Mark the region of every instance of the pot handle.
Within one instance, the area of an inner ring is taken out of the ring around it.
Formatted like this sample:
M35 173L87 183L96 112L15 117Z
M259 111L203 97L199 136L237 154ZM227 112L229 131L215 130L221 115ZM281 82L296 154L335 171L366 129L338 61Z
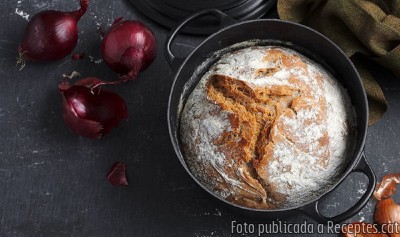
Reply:
M174 29L169 33L165 41L164 50L164 54L171 68L175 71L181 64L185 58L179 58L174 55L171 50L171 46L174 40L182 28L186 25L191 21L197 18L210 15L216 17L220 23L219 28L223 28L238 22L232 18L224 13L216 9L206 9L208 10L203 10L196 13L187 18L183 21Z
M355 168L350 172L360 172L365 174L368 178L368 186L365 192L362 197L358 200L356 204L344 212L338 215L331 217L327 217L321 214L318 208L318 200L299 209L301 211L317 222L326 224L327 222L340 223L348 219L358 213L367 203L369 199L374 191L376 183L376 177L366 158L364 152L361 156L361 158Z

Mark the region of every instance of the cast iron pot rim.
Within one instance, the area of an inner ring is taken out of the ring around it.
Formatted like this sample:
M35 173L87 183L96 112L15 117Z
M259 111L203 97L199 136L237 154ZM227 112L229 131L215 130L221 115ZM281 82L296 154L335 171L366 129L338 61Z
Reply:
M304 29L310 31L314 34L318 35L336 48L336 49L345 59L357 76L357 78L363 90L361 91L366 108L366 114L356 114L356 116L363 116L368 119L368 113L369 113L366 93L359 74L354 65L341 49L331 40L317 31L307 26L296 23L278 19L258 19L254 20L250 20L236 23L223 28L207 37L195 48L192 51L184 60L177 62L181 64L176 71L173 70L174 78L169 97L168 104L167 118L170 137L172 144L180 162L192 179L204 190L219 200L231 206L249 211L265 213L282 212L300 209L318 201L323 199L328 194L338 187L347 177L353 170L364 154L365 141L366 139L368 125L367 123L361 124L357 124L357 126L363 126L364 134L362 134L362 140L360 146L355 148L355 156L349 163L346 169L338 180L328 190L309 201L296 206L276 209L257 209L239 205L228 201L214 193L197 180L189 169L181 152L179 144L174 144L174 132L171 127L171 111L170 111L173 94L176 94L175 89L175 85L181 71L188 61L207 41L211 40L216 36L241 25L250 24L256 24L260 22L275 22L282 24L293 25ZM353 97L349 95L351 99ZM227 46L223 48L230 47Z

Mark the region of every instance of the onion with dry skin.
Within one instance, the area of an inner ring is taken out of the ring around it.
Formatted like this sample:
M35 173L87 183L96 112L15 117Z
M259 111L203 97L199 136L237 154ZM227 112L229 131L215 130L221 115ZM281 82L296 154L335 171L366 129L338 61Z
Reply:
M72 12L66 12L51 10L43 11L33 16L26 27L23 40L18 48L19 56L17 64L21 64L21 70L25 65L25 61L52 61L61 59L68 55L75 47L78 40L78 29L77 25L79 20L86 12L89 4L89 0L80 0L80 9Z
M385 176L384 176L381 183L378 183L374 193L374 196L378 201L376 208L374 217L376 222L380 224L388 224L400 223L400 206L396 204L390 196L393 195L396 190L396 184L400 184L400 174L390 174ZM400 237L400 227L396 226L398 230L393 230L395 225L389 226L393 228L389 230L387 225L382 226L383 231L387 232L391 232L393 233L388 235L391 237Z
M117 94L113 92L98 88L92 91L91 87L102 82L102 80L92 77L82 79L71 85L64 81L58 86L62 96L63 117L66 124L76 133L82 136L95 139L100 138L111 131L115 127L119 124L121 120L127 120L128 116L127 108L124 99Z
M135 80L138 76L139 72L143 71L151 65L155 59L157 54L157 42L154 34L151 29L144 24L138 21L126 20L122 21L122 17L115 20L113 24L104 35L101 46L101 54L104 61L111 69L119 75L119 80L113 81L104 81L93 86L92 89L93 90L100 86L105 85L121 84L130 80Z
M391 224L398 222L399 224L400 216L400 206L395 203L392 198L389 198L378 201L378 202L376 206L375 215L375 221L380 224L390 223ZM393 232L392 230L388 230L388 227L384 226L383 229L386 232L391 231L389 232ZM391 237L398 236L400 236L400 234L397 234L393 233L395 234L390 234ZM397 228L397 233L400 233L400 228Z
M378 232L376 225L369 223L360 222L356 222L348 225L343 228L343 232L345 237L388 237L388 235L387 234L377 233L375 232Z
M391 174L387 175L382 178L382 182L377 184L373 195L377 202L376 208L374 216L375 222L381 226L381 232L384 232L386 234L380 233L374 233L377 231L369 231L364 227L369 225L373 226L377 224L364 223L362 222L352 223L344 227L343 232L345 237L353 237L357 236L366 237L400 237L400 228L398 224L400 223L400 206L395 203L391 196L395 193L397 184L400 184L400 173L398 174ZM357 229L362 231L358 233L354 233Z

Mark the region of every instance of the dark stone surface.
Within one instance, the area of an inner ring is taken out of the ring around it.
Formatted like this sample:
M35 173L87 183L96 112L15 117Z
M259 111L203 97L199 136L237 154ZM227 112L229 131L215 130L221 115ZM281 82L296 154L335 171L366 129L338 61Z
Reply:
M92 0L88 12L79 23L79 42L75 52L85 52L87 56L83 61L72 61L68 58L53 63L39 64L30 63L21 71L15 66L17 54L16 48L22 37L27 21L15 13L21 11L32 15L44 9L74 10L78 1L7 0L0 3L0 19L2 23L0 34L0 186L0 236L200 236L231 236L231 222L235 220L239 223L270 223L270 220L253 220L236 215L225 209L192 181L178 162L170 143L166 120L167 100L172 81L172 73L162 53L163 42L168 30L146 18L134 9L127 0L119 1ZM159 54L154 64L135 81L124 85L110 88L125 98L129 111L129 121L123 123L102 140L90 140L76 136L65 126L61 114L60 97L57 87L63 73L78 71L84 76L95 76L108 80L115 80L115 74L102 63L98 63L100 39L97 29L98 25L107 25L120 16L130 19L138 19L149 25L154 31L159 42ZM383 68L370 63L369 67L381 84L389 104L389 109L383 119L369 129L365 152L379 179L386 173L399 172L399 145L400 123L398 119L400 114L400 81ZM360 196L367 180L362 175L351 175L340 189L321 205L325 213L334 214L346 209ZM129 187L112 187L104 177L115 160L127 162ZM176 49L181 55L189 51L202 39L184 36L178 39ZM371 200L361 212L348 221L372 220L375 203ZM286 221L292 223L313 222L303 215L290 216Z

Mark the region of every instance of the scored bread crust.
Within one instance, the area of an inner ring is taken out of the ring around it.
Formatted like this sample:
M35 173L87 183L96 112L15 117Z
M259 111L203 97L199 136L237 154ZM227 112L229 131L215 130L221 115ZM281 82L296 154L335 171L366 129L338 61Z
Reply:
M354 115L347 92L321 66L292 50L280 47L264 46L256 46L239 50L225 55L205 74L188 99L181 116L181 140L185 159L191 171L198 180L214 193L235 204L253 208L270 209L293 206L309 200L325 190L332 184L345 165L345 153L350 148L351 136L354 125Z

